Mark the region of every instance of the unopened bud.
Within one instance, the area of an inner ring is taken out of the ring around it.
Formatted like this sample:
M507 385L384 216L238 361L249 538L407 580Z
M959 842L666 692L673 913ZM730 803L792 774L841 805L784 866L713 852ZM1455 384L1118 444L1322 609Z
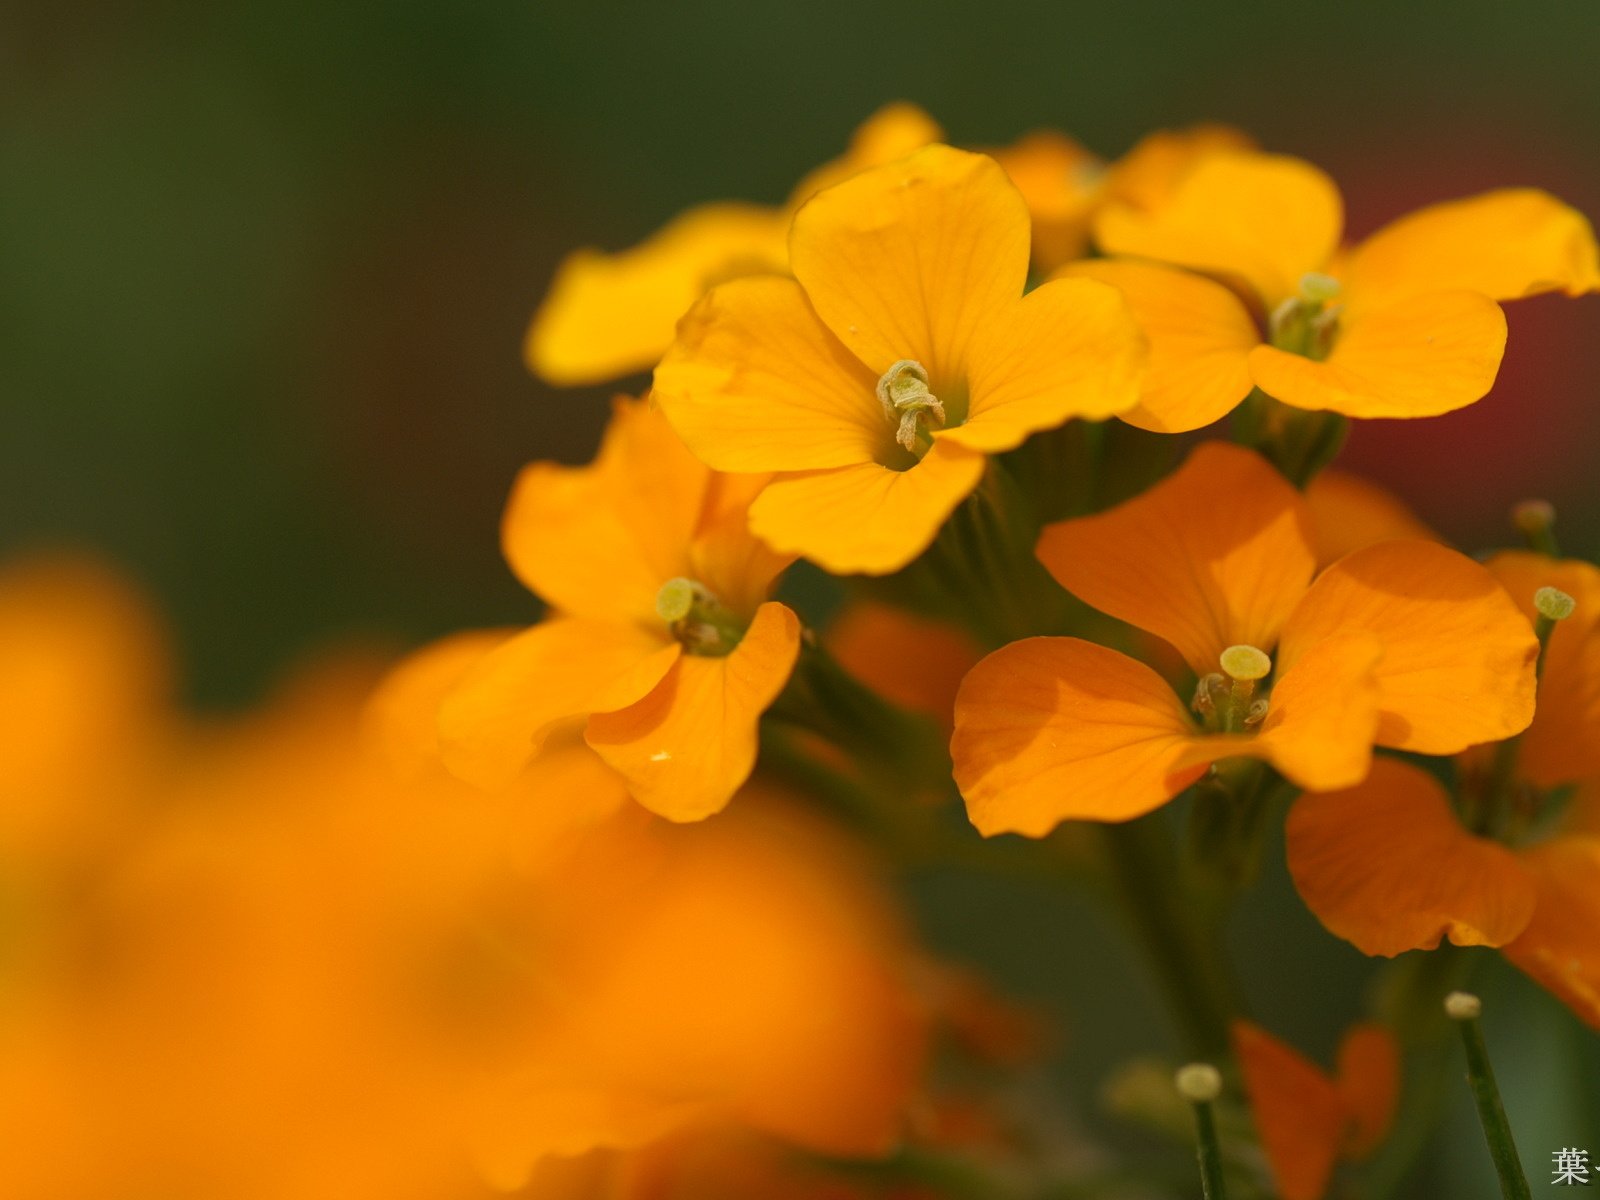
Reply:
M1554 587L1545 586L1538 589L1534 595L1534 605L1540 615L1552 621L1561 621L1571 616L1576 606L1576 601L1572 596Z
M1209 1103L1217 1099L1222 1089L1222 1079L1219 1071L1212 1065L1205 1063L1191 1063L1179 1069L1175 1076L1175 1085L1179 1093L1191 1103Z
M1554 523L1556 514L1553 506L1547 501L1540 499L1530 499L1517 503L1511 510L1512 520L1516 527L1526 535L1531 536L1549 529Z
M1453 1020L1462 1021L1476 1020L1482 1013L1482 1003L1480 998L1473 994L1463 991L1453 991L1444 999L1444 1007L1447 1015Z

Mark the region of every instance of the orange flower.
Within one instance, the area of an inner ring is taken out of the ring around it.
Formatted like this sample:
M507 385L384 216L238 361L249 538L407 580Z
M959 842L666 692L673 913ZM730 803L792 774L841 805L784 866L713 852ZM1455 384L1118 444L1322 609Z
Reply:
M1251 149L1253 142L1239 131L1220 125L1199 125L1188 129L1150 133L1117 162L1108 164L1068 136L1052 130L1039 130L991 152L1024 197L1033 220L1033 261L1038 270L1049 271L1085 254L1092 217L1103 206L1120 203L1143 207L1160 201L1192 165L1211 153Z
M1432 416L1471 404L1487 393L1496 376L1505 343L1505 318L1497 302L1555 290L1578 296L1600 287L1595 238L1585 217L1546 194L1532 189L1506 189L1427 208L1394 222L1352 249L1341 251L1342 200L1323 172L1295 158L1249 153L1218 153L1203 158L1156 205L1113 204L1099 211L1095 235L1105 252L1143 261L1099 261L1070 265L1060 274L1108 281L1122 288L1151 344L1150 370L1140 407L1123 418L1143 427L1168 432L1198 428L1226 414L1254 387L1288 405L1364 418ZM1168 262L1203 274L1188 274L1155 264ZM1266 319L1265 340L1256 323Z
M986 455L1015 447L1031 433L1077 417L1102 418L1129 407L1135 400L1143 346L1115 289L1090 281L1060 281L1022 295L1028 264L1029 215L1020 197L991 158L933 145L898 163L868 171L817 195L796 214L789 243L794 278L744 279L716 287L682 320L677 341L655 372L655 397L691 449L716 470L779 473L750 508L751 529L774 548L803 555L834 572L886 573L904 566L930 543L943 520L978 483Z
M1009 830L1039 837L1065 818L1125 821L1156 808L1198 779L1212 762L1237 757L1263 758L1300 786L1325 790L1353 786L1368 774L1373 744L1441 755L1520 732L1532 718L1536 641L1525 619L1483 566L1430 542L1388 541L1351 554L1316 576L1311 517L1303 498L1255 453L1225 444L1207 442L1170 478L1110 512L1048 526L1039 542L1038 556L1061 584L1095 608L1172 643L1202 680L1193 704L1204 720L1198 726L1163 679L1143 663L1076 638L1032 638L1004 648L979 663L961 686L952 748L957 778L973 821L985 835Z
M811 172L798 184L784 208L733 202L706 204L687 211L642 244L616 255L581 249L563 261L527 334L525 354L533 373L558 386L598 383L651 368L671 343L676 322L711 285L742 276L787 271L787 232L794 211L815 192L862 170L898 159L942 136L938 126L917 107L899 102L878 111L856 131L846 155Z
M1319 569L1356 550L1390 539L1420 539L1442 542L1441 538L1392 493L1370 481L1342 470L1328 468L1320 471L1304 489L1305 500L1311 511Z
M1378 1024L1352 1026L1339 1045L1337 1074L1332 1077L1296 1050L1250 1022L1235 1021L1232 1038L1258 1132L1281 1200L1322 1200L1336 1163L1342 1158L1361 1160L1371 1155L1383 1141L1393 1123L1400 1088L1399 1055L1394 1036Z
M955 698L961 679L982 654L972 637L953 625L881 603L863 600L848 607L828 629L825 640L830 651L846 670L893 704L933 718L949 733Z
M747 532L746 504L762 480L717 475L696 462L647 403L620 400L595 463L578 469L542 462L526 469L514 488L502 528L505 552L517 576L555 610L547 620L485 652L463 670L443 699L438 716L438 750L450 771L486 789L504 789L541 755L550 735L581 720L587 744L624 778L637 801L672 820L696 820L721 809L754 768L759 717L782 690L798 654L801 627L793 611L764 597L790 559L767 550Z
M1581 806L1547 840L1515 850L1464 828L1442 786L1428 773L1406 763L1381 759L1365 782L1353 789L1301 796L1290 813L1286 834L1289 869L1301 896L1328 929L1369 954L1391 956L1412 949L1432 949L1446 938L1455 944L1499 947L1505 956L1559 997L1590 1024L1600 1028L1600 840ZM1547 649L1535 718L1518 745L1516 777L1541 790L1587 782L1596 776L1595 745L1600 732L1600 571L1583 562L1556 562L1528 552L1497 555L1488 565L1532 622L1534 592L1541 586L1556 586L1579 601L1572 617L1556 624ZM1481 780L1484 764L1464 761L1462 771Z

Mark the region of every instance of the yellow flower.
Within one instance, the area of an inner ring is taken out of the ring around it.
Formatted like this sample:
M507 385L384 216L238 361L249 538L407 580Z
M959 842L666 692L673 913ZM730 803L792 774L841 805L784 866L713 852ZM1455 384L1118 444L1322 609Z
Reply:
M622 777L639 803L674 820L696 820L721 809L755 765L758 718L782 690L798 654L800 627L792 610L764 598L790 558L770 552L748 533L746 511L760 478L719 476L690 456L658 412L643 402L619 400L598 457L589 468L540 463L526 469L515 486L502 527L505 554L520 579L553 608L549 619L487 651L464 669L438 709L438 748L448 769L483 788L503 789L540 756L549 735L581 721L587 744Z
M978 483L986 454L1011 449L1032 433L1076 417L1103 418L1128 408L1136 398L1143 346L1116 289L1090 281L1061 281L1022 295L1028 266L1029 220L1025 204L993 159L937 145L821 192L796 214L789 252L795 278L742 279L715 288L690 312L655 375L655 397L691 449L716 470L778 473L750 509L752 530L775 549L801 554L834 572L888 573L905 565L929 544L946 516Z
M1044 530L1037 555L1060 583L1090 605L1171 643L1200 678L1193 706L1203 719L1198 726L1166 682L1145 664L1076 638L1033 638L1005 647L976 666L961 686L952 748L957 779L973 821L985 835L1009 830L1039 837L1065 818L1125 821L1154 809L1198 779L1212 762L1235 757L1263 758L1303 788L1351 787L1367 775L1373 744L1440 755L1521 732L1532 719L1536 642L1525 618L1483 566L1430 541L1387 541L1356 551L1316 575L1313 523L1304 499L1256 454L1224 443L1206 443L1177 472L1143 495L1101 515L1058 523Z
M1251 149L1252 141L1239 131L1221 125L1199 125L1188 129L1150 133L1118 161L1108 164L1068 136L1052 130L1038 130L991 152L1024 197L1032 217L1033 261L1037 270L1050 271L1084 255L1094 215L1104 206L1116 203L1145 207L1159 202L1194 163L1213 153Z
M1261 154L1219 152L1196 163L1158 204L1109 204L1098 213L1094 233L1101 248L1118 259L1072 264L1062 274L1108 281L1123 289L1151 344L1150 372L1140 407L1124 418L1142 427L1169 432L1198 428L1224 415L1254 387L1290 406L1366 418L1433 416L1471 404L1488 392L1500 365L1507 327L1498 302L1557 290L1576 296L1600 287L1595 236L1586 218L1545 193L1531 189L1506 189L1429 207L1397 220L1353 248L1341 250L1342 200L1329 177L1300 159ZM1174 264L1203 274L1181 273L1159 263Z
M884 107L859 127L845 155L805 176L783 208L734 202L706 204L687 211L640 245L615 255L584 248L563 261L526 335L525 354L531 370L549 383L562 386L599 383L651 368L671 342L675 323L712 284L742 276L787 271L787 232L794 210L817 191L866 168L890 162L940 138L940 128L914 105L898 103Z

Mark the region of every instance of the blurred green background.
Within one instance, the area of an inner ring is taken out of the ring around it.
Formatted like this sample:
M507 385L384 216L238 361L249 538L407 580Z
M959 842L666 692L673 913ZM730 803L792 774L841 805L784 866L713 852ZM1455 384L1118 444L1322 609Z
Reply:
M779 202L802 171L839 152L854 125L886 99L924 104L959 143L990 144L1053 125L1114 156L1151 128L1208 119L1239 123L1273 148L1314 158L1343 182L1355 234L1421 203L1502 184L1538 184L1600 214L1600 14L1591 0L1529 4L996 4L821 0L802 5L279 0L201 4L92 0L68 6L12 1L0 29L0 548L72 543L104 551L155 591L176 627L197 703L232 705L257 695L292 657L351 634L401 646L452 628L526 620L534 606L500 564L495 536L499 508L514 471L530 458L586 459L605 411L606 389L553 393L524 372L518 343L558 257L579 244L623 248L690 203L725 196ZM1361 426L1346 459L1400 488L1440 530L1471 549L1511 540L1505 509L1530 494L1554 500L1569 553L1600 554L1600 499L1592 482L1600 435L1600 300L1545 299L1515 305L1503 381L1481 405L1439 421ZM992 963L1024 994L1073 996L1071 1024L1097 1038L1086 1068L1142 1043L1153 1007L1119 993L1142 985L1090 917L1059 901L952 880L928 891L926 920L946 946ZM1356 1010L1365 962L1323 936L1279 883L1243 928L1269 1023L1326 1054L1335 1022ZM1600 1129L1575 1127L1576 1092L1600 1092L1593 1041L1532 990L1503 977L1502 1038L1528 1050L1506 1066L1528 1124L1525 1152L1536 1181L1556 1145L1600 1145ZM1482 1150L1465 1130L1435 1167L1434 1195L1482 1195ZM1553 1065L1574 1052L1591 1067L1574 1082Z

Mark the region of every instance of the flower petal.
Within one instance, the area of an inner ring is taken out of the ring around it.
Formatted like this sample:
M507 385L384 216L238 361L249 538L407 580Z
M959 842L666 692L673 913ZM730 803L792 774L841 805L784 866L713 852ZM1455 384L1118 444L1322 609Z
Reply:
M914 359L928 369L936 396L941 386L964 380L968 349L982 321L1009 308L1022 296L1029 260L1029 217L1024 202L999 166L990 158L936 144L895 163L862 173L817 195L796 213L790 239L791 266L817 313L837 337L879 377L897 360Z
M763 278L734 281L712 290L682 319L676 340L656 370L652 394L682 438L700 459L718 470L733 472L818 469L867 462L893 446L894 430L876 396L877 375L868 372L822 324L793 279Z
M1329 357L1321 362L1262 344L1249 354L1249 368L1257 386L1283 403L1309 410L1329 410L1360 418L1409 418L1439 415L1472 404L1487 394L1496 379L1506 340L1505 316L1497 304L1476 292L1452 291L1408 297L1383 308L1366 311L1345 320Z
M1413 949L1434 949L1444 937L1458 945L1502 945L1522 932L1534 910L1535 894L1532 880L1514 854L1492 841L1471 835L1459 822L1439 784L1424 770L1396 759L1379 758L1366 782L1348 790L1305 794L1293 805L1285 828L1289 871L1304 902L1330 931L1370 955L1392 956Z
M1527 621L1485 568L1456 552L1428 541L1389 541L1352 553L1324 571L1284 625L1278 666L1287 672L1315 643L1344 634L1370 634L1381 641L1384 655L1375 669L1381 693L1377 744L1429 754L1452 754L1479 743L1504 739L1525 730L1534 712L1534 667L1538 646Z
M439 713L443 701L476 662L514 636L512 630L486 629L452 634L410 654L384 676L368 698L363 723L366 736L399 778L406 781L422 779L440 766Z
M1149 667L1110 649L1075 638L1031 638L1013 643L986 657L967 675L957 696L955 730L951 745L956 780L973 824L986 836L1009 831L1040 838L1067 818L1125 822L1159 807L1204 773L1205 767L1176 765L1193 740L1193 725L1169 685Z
M1035 267L1046 272L1085 253L1090 216L1104 195L1107 176L1102 161L1074 139L1053 130L1039 130L1023 136L1009 146L993 149L991 153L1023 196L1032 220L1032 254Z
M1377 484L1345 471L1331 468L1320 471L1303 492L1311 511L1316 540L1318 568L1323 568L1349 553L1383 541L1403 538L1442 541L1441 537L1428 527L1396 496Z
M444 699L439 712L439 747L446 767L460 778L488 790L502 789L534 758L551 728L563 719L632 704L652 690L678 659L681 647L634 625L576 618L557 618L530 628L481 657Z
M1521 743L1519 770L1541 789L1600 775L1600 568L1575 560L1556 561L1530 552L1510 552L1497 555L1486 564L1530 622L1536 620L1533 597L1538 588L1552 585L1577 601L1573 614L1557 624L1551 635L1539 684L1537 712Z
M1384 1026L1371 1022L1354 1025L1342 1038L1338 1051L1336 1085L1353 1123L1345 1151L1351 1159L1364 1159L1377 1150L1393 1126L1400 1093L1400 1050L1394 1034Z
M1215 154L1253 151L1257 148L1249 136L1234 128L1219 124L1203 123L1179 130L1158 130L1146 135L1109 169L1109 191L1118 199L1141 209L1153 209L1165 202L1186 174L1200 161Z
M762 493L751 509L751 530L776 550L801 555L836 574L884 574L900 569L925 550L950 512L977 486L985 467L985 457L939 439L920 462L901 472L871 463L834 470L778 477Z
M1543 191L1524 188L1495 190L1473 197L1432 205L1394 221L1361 243L1350 255L1345 273L1352 305L1386 304L1426 292L1465 288L1501 302L1558 290L1574 297L1600 288L1600 256L1591 224L1582 214Z
M1569 1006L1587 1025L1600 1030L1600 837L1560 837L1522 852L1522 861L1533 874L1538 897L1531 921L1516 939L1502 949L1508 959Z
M1298 159L1263 154L1223 153L1204 157L1181 178L1164 201L1144 210L1125 203L1106 206L1095 223L1096 240L1107 253L1152 259L1244 280L1261 298L1268 311L1297 291L1303 274L1323 269L1337 247L1343 223L1342 202L1334 184L1322 171Z
M1281 1200L1321 1200L1347 1134L1350 1115L1333 1081L1319 1067L1290 1046L1253 1024L1242 1020L1233 1022L1232 1037L1254 1120Z
M757 205L721 202L690 209L637 247L615 255L580 249L563 262L528 331L524 352L532 371L556 386L592 384L649 369L672 342L674 326L710 285L736 276L785 270L787 221L781 210Z
M624 776L636 801L652 811L673 821L695 821L720 811L748 778L756 762L759 718L786 685L799 650L800 624L794 613L781 603L763 604L737 647L726 657L681 656L648 694L630 706L591 716L585 738L606 763Z
M1047 526L1036 551L1058 582L1095 608L1161 637L1178 649L1198 675L1214 671L1222 649L1243 642L1269 651L1312 576L1313 558L1309 512L1296 491L1256 453L1215 441L1200 445L1178 471L1140 496L1099 515Z
M848 606L829 628L824 638L828 649L848 672L892 703L911 711L927 714L948 730L952 724L954 701L962 679L982 655L972 637L957 626L868 599Z
M775 551L750 532L749 509L769 481L770 476L713 474L700 527L689 549L689 577L705 585L730 611L748 620L766 599L779 575L794 561L794 555Z
M935 438L952 441L973 450L995 453L1016 447L1035 431L1056 427L1073 417L1101 419L1127 410L1137 403L1146 354L1144 340L1119 290L1094 280L1062 279L1047 283L984 324L971 349L969 364L970 401L966 422L937 432Z
M922 108L907 102L891 102L873 113L855 130L845 154L809 172L792 191L788 202L791 213L820 191L861 172L908 156L926 145L941 141L943 130Z
M502 519L501 537L504 554L520 580L562 614L626 621L654 619L655 594L664 581L688 573L688 548L704 505L712 473L688 451L659 410L642 401L618 399L594 463L578 468L543 461L525 468L517 478Z
M1149 345L1149 360L1137 407L1118 414L1127 423L1158 432L1182 432L1200 428L1229 413L1249 392L1253 384L1247 365L1247 353L1260 342L1260 335L1248 311L1230 289L1201 276L1148 263L1102 259L1070 264L1057 277L1087 277L1111 284L1121 291Z

